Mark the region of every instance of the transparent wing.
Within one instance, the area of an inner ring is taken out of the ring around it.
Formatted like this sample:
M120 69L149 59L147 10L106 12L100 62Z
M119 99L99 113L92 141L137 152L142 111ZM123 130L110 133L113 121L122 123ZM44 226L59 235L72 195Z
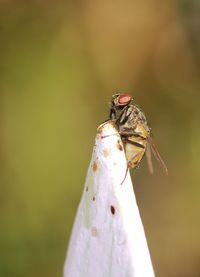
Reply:
M167 176L168 174L168 170L166 165L160 154L157 149L156 146L151 137L149 137L148 136L147 141L150 146L153 153L155 157L158 161L165 172Z
M145 154L147 162L147 164L150 174L153 174L154 171L153 166L151 152L150 144L148 142L147 144Z

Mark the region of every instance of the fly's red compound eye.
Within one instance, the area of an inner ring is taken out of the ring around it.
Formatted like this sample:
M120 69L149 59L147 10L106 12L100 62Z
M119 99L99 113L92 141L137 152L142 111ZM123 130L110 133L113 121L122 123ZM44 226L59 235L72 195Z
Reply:
M127 94L121 94L118 99L118 103L121 105L126 105L127 104L132 100L132 96L131 96Z

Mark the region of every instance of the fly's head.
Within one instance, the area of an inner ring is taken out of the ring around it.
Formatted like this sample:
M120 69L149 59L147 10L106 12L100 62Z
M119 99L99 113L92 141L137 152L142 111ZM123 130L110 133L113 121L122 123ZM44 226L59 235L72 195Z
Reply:
M132 102L133 98L131 95L124 93L117 93L113 95L111 100L110 115L110 119L113 120L117 119L121 113L123 109L129 105Z
M112 99L111 103L113 107L123 107L129 104L133 99L134 98L130 95L125 93L116 93L118 94L114 94L112 97Z

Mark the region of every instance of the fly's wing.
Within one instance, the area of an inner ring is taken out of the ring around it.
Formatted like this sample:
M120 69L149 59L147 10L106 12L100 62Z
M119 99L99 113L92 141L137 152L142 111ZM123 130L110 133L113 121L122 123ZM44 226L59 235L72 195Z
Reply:
M166 174L167 176L168 174L168 170L166 165L158 151L155 144L154 143L151 137L148 137L147 139L148 143L150 146L153 153L155 157L159 162Z
M147 142L145 154L147 162L147 164L150 174L153 174L154 171L153 166L151 154L151 150L149 142L148 144Z

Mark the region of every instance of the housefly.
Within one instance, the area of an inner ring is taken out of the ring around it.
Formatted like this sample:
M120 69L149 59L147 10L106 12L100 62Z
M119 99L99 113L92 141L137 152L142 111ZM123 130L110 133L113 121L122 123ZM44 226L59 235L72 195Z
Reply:
M159 162L163 169L166 174L168 174L168 170L166 165L158 151L156 146L151 137L151 131L149 126L148 126L146 118L142 110L136 105L134 100L132 96L128 94L122 93L118 93L113 95L111 100L110 115L110 120L114 122L123 142L125 152L127 161L127 168L125 176L123 182L125 180L128 170L129 169L137 167L145 154L147 161L148 167L151 174L153 173L153 168L151 156L151 151Z

